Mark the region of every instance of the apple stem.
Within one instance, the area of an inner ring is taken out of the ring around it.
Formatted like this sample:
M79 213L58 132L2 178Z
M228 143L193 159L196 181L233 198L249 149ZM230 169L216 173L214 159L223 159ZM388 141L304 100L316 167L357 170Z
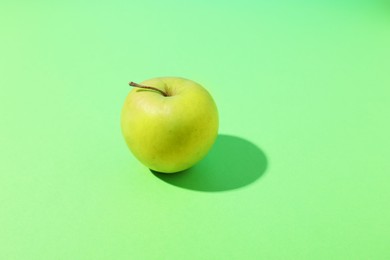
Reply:
M157 88L149 86L142 85L134 82L129 82L129 85L133 87L143 88L144 89L148 89L156 91L160 93L164 96L167 97L168 95L167 93Z

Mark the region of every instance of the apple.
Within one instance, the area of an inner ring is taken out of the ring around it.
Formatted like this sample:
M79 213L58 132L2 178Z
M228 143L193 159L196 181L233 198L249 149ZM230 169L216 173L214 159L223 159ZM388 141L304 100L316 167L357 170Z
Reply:
M152 170L164 173L172 173L182 171L191 167L201 160L208 152L214 143L218 133L219 120L217 107L212 97L206 89L196 82L184 78L174 77L160 77L144 81L139 84L132 82L128 84L134 88L129 93L124 104L121 115L121 127L124 138L130 150L139 161Z

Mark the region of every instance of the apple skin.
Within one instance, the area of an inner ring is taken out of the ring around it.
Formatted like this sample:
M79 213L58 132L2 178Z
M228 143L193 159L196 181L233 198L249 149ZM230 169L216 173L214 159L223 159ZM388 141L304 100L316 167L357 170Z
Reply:
M208 91L199 84L187 79L175 77L161 77L142 81L142 85L156 88L166 92L168 96L161 95L158 91L134 87L126 98L121 115L121 127L124 138L130 150L139 161L152 170L165 173L172 173L182 171L194 165L206 155L214 143L217 136L219 123L217 106Z

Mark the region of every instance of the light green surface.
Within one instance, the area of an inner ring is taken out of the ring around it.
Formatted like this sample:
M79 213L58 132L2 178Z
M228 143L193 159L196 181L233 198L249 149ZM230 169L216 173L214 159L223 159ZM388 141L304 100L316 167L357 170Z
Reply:
M1 1L0 9L0 259L34 260L59 259L390 259L390 218L390 122L390 8L386 1L325 1L314 3L307 1L238 1L119 1L88 1ZM220 112L220 137L209 157L186 175L178 175L176 179L160 179L135 160L128 150L120 133L119 118L123 102L129 90L127 81L138 81L157 76L182 76L202 83L215 98Z

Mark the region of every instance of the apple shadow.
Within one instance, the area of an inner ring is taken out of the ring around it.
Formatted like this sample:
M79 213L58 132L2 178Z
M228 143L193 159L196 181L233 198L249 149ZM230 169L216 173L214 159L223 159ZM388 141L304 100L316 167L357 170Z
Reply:
M150 170L154 175L163 181L175 186L191 190L210 192L217 192L237 189L248 185L254 182L264 174L267 168L268 162L265 153L255 145L247 140L237 137L229 135L218 135L216 142L206 157L190 169L180 172L172 174L166 174Z

